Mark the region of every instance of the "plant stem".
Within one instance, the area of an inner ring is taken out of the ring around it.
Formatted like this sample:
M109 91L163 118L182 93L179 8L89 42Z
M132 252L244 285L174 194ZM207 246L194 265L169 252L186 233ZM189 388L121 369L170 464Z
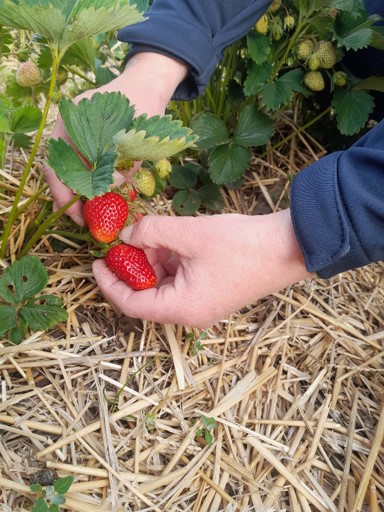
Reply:
M88 83L93 86L96 86L96 82L91 79L88 77L83 73L76 68L72 66L68 65L65 65L64 68L65 69L70 72L76 75L87 82Z
M34 160L42 138L51 102L51 99L54 92L56 81L56 77L60 59L57 49L52 49L53 60L52 71L50 82L50 84L42 117L35 141L33 146L26 166L13 202L11 210L1 238L0 259L5 257L7 245L7 241L11 232L12 227L17 215L18 204L23 193L23 191L30 173Z
M49 215L32 236L21 252L20 257L25 256L31 249L34 245L45 232L50 225L54 222L71 206L82 197L80 194L74 196L71 200L62 207L53 213Z

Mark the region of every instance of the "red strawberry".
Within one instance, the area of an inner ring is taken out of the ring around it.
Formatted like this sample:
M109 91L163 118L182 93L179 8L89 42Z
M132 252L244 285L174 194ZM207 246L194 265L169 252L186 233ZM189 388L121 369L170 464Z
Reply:
M134 202L137 196L137 191L134 187L133 185L126 183L126 188L125 186L126 193L130 202Z
M108 192L102 196L98 196L85 202L83 211L85 220L92 235L95 239L101 242L108 243L112 242L117 237L118 233L124 225L128 216L128 204L121 195L114 192Z
M123 281L135 290L142 290L154 287L157 281L155 272L148 260L146 255L143 250L130 245L123 244L119 244L110 248L105 255L105 261L108 267L119 279Z

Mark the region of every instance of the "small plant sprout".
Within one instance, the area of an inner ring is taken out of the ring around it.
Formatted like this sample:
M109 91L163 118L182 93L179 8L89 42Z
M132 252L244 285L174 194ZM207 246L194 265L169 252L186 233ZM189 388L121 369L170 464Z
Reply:
M61 506L65 504L66 500L65 495L70 488L74 480L73 476L68 476L66 477L58 478L49 485L44 485L45 479L41 480L42 483L35 482L30 484L30 489L36 496L32 510L32 512L60 512ZM44 471L38 473L43 475Z
M197 437L200 436L204 437L205 440L208 445L212 445L214 438L212 431L217 427L217 423L215 419L201 415L201 417L200 418L203 424L203 427L198 429L195 434Z

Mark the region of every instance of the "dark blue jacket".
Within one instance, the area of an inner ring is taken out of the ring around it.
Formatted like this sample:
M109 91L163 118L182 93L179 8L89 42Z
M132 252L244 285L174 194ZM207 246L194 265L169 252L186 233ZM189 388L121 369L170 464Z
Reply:
M315 271L322 277L329 277L343 271L384 259L384 120L349 149L329 154L299 173L293 182L291 193L291 214L296 235L302 249L308 271ZM148 20L121 30L118 36L120 40L132 43L131 54L151 50L175 57L187 63L190 71L187 78L175 92L174 99L193 99L204 90L225 48L245 35L271 4L271 0L154 0ZM383 52L372 60L366 54L360 65L374 64L384 75ZM380 0L365 0L368 10L384 16L384 2Z

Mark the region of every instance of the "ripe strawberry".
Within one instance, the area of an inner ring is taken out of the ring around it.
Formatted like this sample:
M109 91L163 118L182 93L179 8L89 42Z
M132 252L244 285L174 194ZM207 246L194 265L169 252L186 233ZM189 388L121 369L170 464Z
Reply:
M134 202L137 196L137 191L135 187L131 184L127 183L125 185L125 191L128 198L129 202Z
M266 34L268 32L269 24L268 18L267 15L264 14L257 22L255 25L255 29L258 33L262 34Z
M314 44L312 40L308 39L307 39L303 41L302 41L298 47L297 52L297 56L299 60L301 60L305 61L310 58L314 50Z
M138 192L141 194L149 197L153 195L155 190L156 184L155 178L150 170L144 168L140 168L134 176L134 185Z
M154 287L157 282L155 271L149 262L146 255L143 250L130 245L122 244L118 244L109 249L105 256L105 261L108 267L119 279L123 281L135 290L142 290Z
M16 75L16 81L19 86L24 87L32 87L42 82L42 76L39 68L34 62L30 61L25 62L21 63L17 70Z
M329 69L333 67L336 63L337 59L336 51L333 45L330 41L321 41L319 44L319 48L317 52L320 59L321 67L324 69Z
M311 71L307 73L306 73L304 77L304 82L307 87L311 90L317 92L318 92L322 91L325 87L325 82L323 76L320 71Z
M128 216L128 204L121 195L114 192L108 192L102 196L98 196L85 202L83 211L85 220L92 235L95 239L101 242L108 243L112 242L117 237L118 233L124 225Z
M164 158L164 159L159 160L154 163L154 167L155 171L160 178L165 179L167 178L172 171L172 166L168 159Z

